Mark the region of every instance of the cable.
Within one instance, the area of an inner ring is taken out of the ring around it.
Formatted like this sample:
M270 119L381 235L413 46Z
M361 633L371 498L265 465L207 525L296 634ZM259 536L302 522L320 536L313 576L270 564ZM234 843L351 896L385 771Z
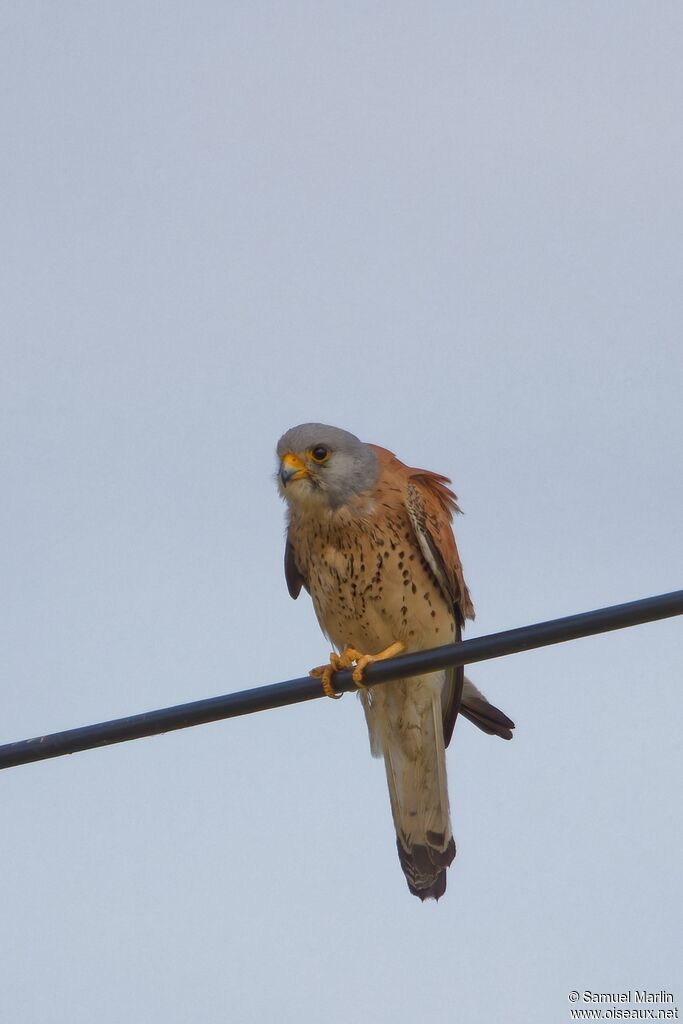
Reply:
M320 680L307 677L300 678L166 708L25 740L0 746L0 769L56 757L84 750L298 703L323 696ZM368 685L379 685L394 679L420 675L450 666L470 664L587 636L683 614L683 590L518 628L432 649L412 653L368 666L363 681ZM338 693L355 690L350 669L334 674L333 682Z

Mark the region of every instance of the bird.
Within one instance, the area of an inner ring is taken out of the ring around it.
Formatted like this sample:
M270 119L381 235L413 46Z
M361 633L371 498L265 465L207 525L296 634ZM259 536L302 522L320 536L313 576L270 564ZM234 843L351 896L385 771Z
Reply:
M396 655L460 641L465 621L475 616L451 524L453 515L460 512L450 479L437 473L404 465L390 450L364 442L345 429L318 423L305 423L287 430L277 443L277 486L286 506L285 577L290 596L296 600L303 588L309 593L321 629L335 648L328 664L311 669L328 697L336 697L331 680L336 670L351 667L364 709L372 754L384 760L399 859L410 892L422 900L440 898L446 890L447 870L456 853L450 816L445 755L459 713L486 733L511 740L514 722L485 698L458 666L373 687L362 682L367 665Z

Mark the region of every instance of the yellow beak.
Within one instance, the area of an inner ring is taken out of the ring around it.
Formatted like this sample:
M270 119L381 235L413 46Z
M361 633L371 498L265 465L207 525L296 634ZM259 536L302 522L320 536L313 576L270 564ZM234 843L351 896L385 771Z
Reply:
M291 481L295 481L310 475L309 471L299 457L291 452L287 452L281 460L279 475L281 481L284 487Z

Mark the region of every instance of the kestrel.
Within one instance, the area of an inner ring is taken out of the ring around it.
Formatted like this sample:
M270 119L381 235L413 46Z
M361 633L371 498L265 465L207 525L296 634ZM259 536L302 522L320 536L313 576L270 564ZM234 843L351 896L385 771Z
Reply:
M451 526L452 515L460 510L446 476L406 466L384 448L365 443L344 430L320 424L304 424L291 429L278 441L279 491L287 504L286 579L290 595L295 599L303 586L310 593L319 624L337 650L330 655L330 665L311 671L321 676L325 693L334 696L330 681L333 670L353 666L367 721L372 754L384 758L399 857L411 893L423 900L444 895L447 869L455 855L447 788L445 750L451 739L458 711L485 732L510 740L515 723L488 702L458 668L364 688L361 675L368 663L406 651L416 651L459 641L465 619L475 617Z

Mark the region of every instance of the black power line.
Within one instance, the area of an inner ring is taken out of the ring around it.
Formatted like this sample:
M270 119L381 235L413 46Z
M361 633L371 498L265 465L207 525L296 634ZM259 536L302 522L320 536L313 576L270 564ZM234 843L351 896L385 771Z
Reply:
M126 741L311 700L323 696L320 680L309 676L148 712L0 746L0 769L64 755L92 748ZM683 614L683 590L518 628L436 648L408 654L370 665L364 674L366 684L378 685L394 679L418 675L452 666L470 664L583 637ZM333 681L337 692L355 690L350 669L334 674Z

